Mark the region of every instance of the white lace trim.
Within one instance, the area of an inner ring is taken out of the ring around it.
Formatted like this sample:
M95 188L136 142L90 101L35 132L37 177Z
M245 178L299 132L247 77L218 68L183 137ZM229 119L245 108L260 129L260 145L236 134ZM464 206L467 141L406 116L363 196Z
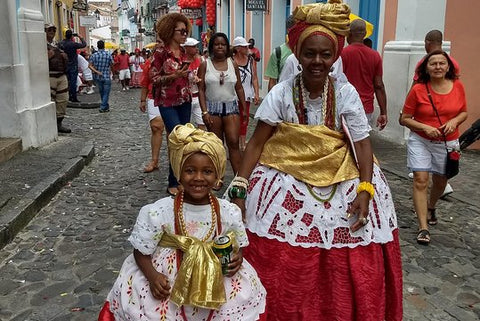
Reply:
M265 237L305 248L316 247L328 249L346 247L353 248L360 245L364 246L373 243L386 243L393 240L393 232L397 227L397 221L392 196L385 177L378 166L374 165L372 182L375 187L375 198L370 202L369 211L369 224L354 233L349 228L356 220L356 216L347 219L346 210L355 198L359 179L353 179L338 184L337 189L332 199L328 202L320 202L311 195L306 185L289 175L268 167L261 165L255 168L250 177L250 183L246 205L247 221L247 229L260 236ZM318 188L314 186L313 190L321 199L326 199L332 191L332 187Z

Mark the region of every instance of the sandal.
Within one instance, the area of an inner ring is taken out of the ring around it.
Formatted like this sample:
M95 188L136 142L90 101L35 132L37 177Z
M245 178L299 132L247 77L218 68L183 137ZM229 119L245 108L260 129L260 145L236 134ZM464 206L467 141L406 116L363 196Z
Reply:
M417 243L423 245L429 245L430 241L430 234L428 230L424 229L418 232L416 239L417 239Z
M429 217L427 221L429 225L436 225L438 222L438 220L436 216L436 209L434 208L432 209L428 209Z
M159 166L158 168L158 163L157 163L153 161L152 161L144 168L143 172L145 173L149 173L152 172L156 170L158 170Z

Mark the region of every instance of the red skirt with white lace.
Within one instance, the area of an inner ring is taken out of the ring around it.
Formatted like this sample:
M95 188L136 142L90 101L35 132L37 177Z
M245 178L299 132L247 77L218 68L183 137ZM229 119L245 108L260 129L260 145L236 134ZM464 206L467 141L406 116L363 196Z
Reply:
M402 320L402 274L398 230L395 230L393 241L383 245L373 243L367 246L359 246L352 249L346 248L327 249L294 247L278 241L260 237L252 233L248 233L250 244L244 251L244 256L256 270L267 292L267 320L284 321L327 321L336 320L340 321L355 320L363 321L378 320Z
M370 203L368 217L369 223L358 231L351 232L350 227L357 217L346 218L346 210L355 198L359 179L347 180L336 185L321 188L309 186L285 173L260 165L253 172L250 178L246 207L248 236L250 244L244 251L244 256L256 270L267 292L268 320L282 321L373 320L402 320L402 266L395 209L388 184L379 167L374 165L372 182L375 186L375 195Z

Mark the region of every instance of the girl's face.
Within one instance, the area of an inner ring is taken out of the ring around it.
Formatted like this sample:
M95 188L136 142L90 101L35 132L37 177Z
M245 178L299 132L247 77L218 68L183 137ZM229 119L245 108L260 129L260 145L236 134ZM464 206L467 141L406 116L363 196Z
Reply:
M449 66L447 58L444 55L440 54L431 56L428 61L426 67L427 72L430 76L430 78L435 78L440 79L444 78L449 69Z
M216 37L214 41L213 48L213 53L216 58L223 58L226 56L227 50L227 43L223 37Z
M335 53L334 44L327 37L320 35L313 35L304 40L300 53L299 61L302 66L304 77L304 79L318 80L322 80L326 78L335 60Z
M184 201L191 204L197 205L208 204L209 202L209 193L216 183L217 177L214 164L210 158L206 154L200 153L195 153L188 157L184 162L180 177L180 182L184 189Z
M184 22L177 22L176 27L175 27L173 36L172 41L177 42L175 43L181 44L185 43L186 39L188 35L188 30Z

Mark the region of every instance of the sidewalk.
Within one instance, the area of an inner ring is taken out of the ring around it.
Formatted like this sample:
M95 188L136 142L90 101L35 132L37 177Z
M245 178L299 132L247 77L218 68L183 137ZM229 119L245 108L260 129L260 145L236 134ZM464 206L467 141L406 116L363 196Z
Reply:
M28 150L17 155L4 163L0 163L0 175L2 183L0 187L0 249L13 239L16 234L21 231L43 206L47 204L50 200L67 182L77 176L86 164L90 162L94 155L93 143L83 139L60 136L57 141L41 148Z

